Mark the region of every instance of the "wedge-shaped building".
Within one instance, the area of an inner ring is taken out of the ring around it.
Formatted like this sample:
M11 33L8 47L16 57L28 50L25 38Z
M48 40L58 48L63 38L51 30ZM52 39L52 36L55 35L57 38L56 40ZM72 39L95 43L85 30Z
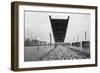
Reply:
M68 25L69 17L69 15L67 19L52 19L51 16L49 16L51 24L52 29L55 42L64 42L67 29Z

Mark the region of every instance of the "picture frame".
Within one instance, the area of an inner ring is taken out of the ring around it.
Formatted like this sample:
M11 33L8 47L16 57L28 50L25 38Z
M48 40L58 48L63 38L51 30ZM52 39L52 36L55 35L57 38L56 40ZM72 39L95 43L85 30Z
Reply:
M57 69L63 68L92 67L97 66L97 6L74 5L66 4L57 4L45 3L25 2L16 1L11 3L11 70L15 71L19 71L38 70Z

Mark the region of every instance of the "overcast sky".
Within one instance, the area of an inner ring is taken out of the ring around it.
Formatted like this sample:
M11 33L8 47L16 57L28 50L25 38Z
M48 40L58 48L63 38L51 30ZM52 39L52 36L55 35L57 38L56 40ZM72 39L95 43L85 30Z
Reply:
M68 16L70 16L67 30L65 40L65 42L70 42L75 41L73 42L78 41L84 41L85 39L85 30L87 33L87 39L89 42L90 38L90 23L91 25L90 21L91 15L89 14L80 14L76 13L78 14L66 13L54 13L42 12L26 11L25 14L25 38L38 39L40 40L49 42L50 36L49 38L49 33L51 33L52 35L52 42L54 42L54 41L52 30L50 21L49 16L50 14L51 18L63 19L67 19ZM77 39L77 34L79 37L79 39Z

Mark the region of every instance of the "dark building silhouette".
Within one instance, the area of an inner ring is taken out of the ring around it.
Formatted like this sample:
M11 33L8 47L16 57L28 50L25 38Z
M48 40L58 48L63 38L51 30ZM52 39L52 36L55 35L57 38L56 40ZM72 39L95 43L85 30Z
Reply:
M74 42L73 41L72 46L80 47L81 43L79 42Z
M82 47L85 48L89 48L90 46L90 41L82 41Z
M67 19L52 19L51 16L49 16L51 24L52 29L55 42L64 42L65 37L67 28L68 27L69 15Z

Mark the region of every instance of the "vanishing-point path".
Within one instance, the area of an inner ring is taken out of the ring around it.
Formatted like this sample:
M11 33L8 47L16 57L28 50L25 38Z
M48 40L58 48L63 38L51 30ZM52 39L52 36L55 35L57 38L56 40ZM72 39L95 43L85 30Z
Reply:
M44 61L53 60L67 60L80 59L86 59L91 57L87 55L82 53L83 52L77 51L74 49L73 49L66 47L61 46L57 46L57 47L47 53L38 60L46 60Z

